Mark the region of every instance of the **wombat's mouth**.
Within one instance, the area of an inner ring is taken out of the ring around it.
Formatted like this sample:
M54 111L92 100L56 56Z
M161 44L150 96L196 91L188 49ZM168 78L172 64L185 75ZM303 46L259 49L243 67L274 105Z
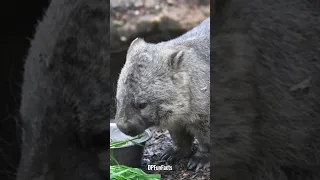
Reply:
M129 136L136 136L141 134L145 131L144 130L136 129L130 129L124 132L122 131L124 133ZM119 127L120 131L121 131L121 130Z

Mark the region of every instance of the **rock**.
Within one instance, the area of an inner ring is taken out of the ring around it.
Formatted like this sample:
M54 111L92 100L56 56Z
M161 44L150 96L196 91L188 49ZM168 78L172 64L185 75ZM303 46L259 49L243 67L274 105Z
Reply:
M135 7L139 7L143 6L143 4L142 0L135 0L134 5Z
M174 0L167 0L167 2L170 6L171 5L175 4Z
M145 0L144 6L147 8L155 7L159 2L157 1L159 0Z
M179 3L171 0L164 1L152 0L144 0L144 4L142 0L110 0L111 8L114 13L111 14L111 51L117 51L126 49L130 41L139 36L151 41L161 41L165 39L169 39L176 36L177 32L180 34L190 29L202 21L210 15L210 9L209 0L203 0L209 3L205 6L192 3L188 0L180 0ZM120 36L126 36L129 41L122 41ZM123 24L119 24L119 22L123 22Z

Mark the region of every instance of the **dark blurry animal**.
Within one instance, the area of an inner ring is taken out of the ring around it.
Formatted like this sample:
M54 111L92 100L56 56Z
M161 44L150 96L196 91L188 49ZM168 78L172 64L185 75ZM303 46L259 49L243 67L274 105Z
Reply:
M57 0L52 1L43 19L39 24L26 59L24 69L24 80L22 90L22 98L20 110L22 126L22 156L17 176L17 180L96 180L109 179L109 149L108 145L109 129L109 80L109 53L107 49L109 44L109 1L89 0Z
M212 51L211 70L211 158L211 178L215 180L320 180L320 41L320 10L316 1L293 0L284 0L280 1L272 0L267 1L259 0L218 0L213 2L213 9L211 47Z

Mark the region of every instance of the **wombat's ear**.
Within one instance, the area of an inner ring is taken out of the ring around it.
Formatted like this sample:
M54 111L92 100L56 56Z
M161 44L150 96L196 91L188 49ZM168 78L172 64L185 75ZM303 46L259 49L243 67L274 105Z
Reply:
M145 41L141 38L137 38L133 40L130 45L128 51L129 53L132 49L132 48L140 44L145 43Z
M184 51L182 50L178 50L180 51L176 51L171 54L168 62L169 67L170 67L175 70L181 69L180 68L183 61L184 53Z

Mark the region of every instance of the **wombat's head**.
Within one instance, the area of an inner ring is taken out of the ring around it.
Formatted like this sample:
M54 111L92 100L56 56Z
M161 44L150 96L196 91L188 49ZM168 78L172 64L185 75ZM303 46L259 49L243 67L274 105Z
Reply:
M167 126L172 123L177 123L177 120L183 118L189 110L189 106L190 94L188 85L190 80L188 73L184 71L185 52L177 47L166 47L160 44L154 44L146 43L143 39L137 38L131 44L128 51L125 64L120 74L118 82L116 100L117 98L117 106L116 119L118 128L124 133L131 136L137 135L143 132L147 128L153 126Z

